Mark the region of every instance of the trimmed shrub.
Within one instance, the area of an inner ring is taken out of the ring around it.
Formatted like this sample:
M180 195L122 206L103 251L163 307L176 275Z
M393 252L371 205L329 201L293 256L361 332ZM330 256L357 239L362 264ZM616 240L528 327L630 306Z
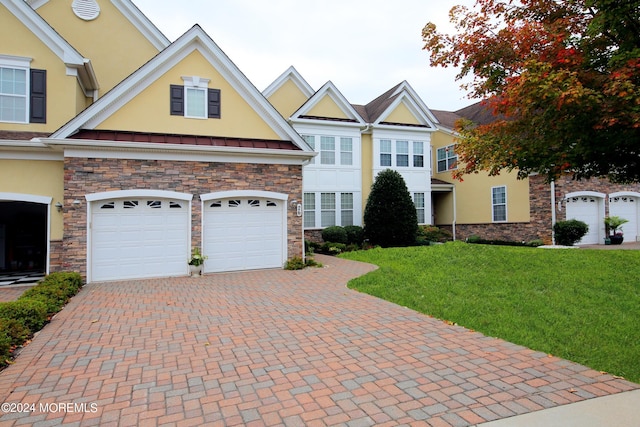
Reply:
M364 241L364 231L362 227L355 225L344 226L347 236L347 245L354 245L361 246Z
M418 241L424 240L428 242L444 242L451 241L453 238L452 233L447 230L438 228L438 227L430 225L424 225L419 227L418 234Z
M51 315L56 313L68 302L70 298L76 294L82 285L82 279L79 273L52 273L44 278L38 285L26 291L20 296L19 300L26 299L33 299L41 301L46 305L48 314Z
M321 236L325 242L332 242L346 244L348 243L346 229L340 226L331 226L322 230Z
M11 339L4 331L0 330L0 368L7 366L10 362L11 356L11 347L12 349Z
M327 254L332 255L336 255L346 251L347 245L342 243L330 242L325 242L321 247L321 252Z
M565 246L572 246L588 233L589 227L585 222L574 219L564 221L558 221L554 226L555 239L557 244Z
M285 270L300 270L305 268L305 263L303 259L299 257L294 257L287 260L284 267Z
M364 236L374 245L379 245L383 247L402 246L410 246L416 243L418 228L416 208L403 178L397 171L387 169L377 175L371 189L364 212Z
M0 318L0 335L4 333L10 338L10 342L12 346L16 346L20 345L26 341L32 334L30 330L19 320L13 319Z
M25 299L27 298L14 301L0 303L0 318L13 319L18 321L32 331L39 331L48 320L48 312L47 305L39 299Z

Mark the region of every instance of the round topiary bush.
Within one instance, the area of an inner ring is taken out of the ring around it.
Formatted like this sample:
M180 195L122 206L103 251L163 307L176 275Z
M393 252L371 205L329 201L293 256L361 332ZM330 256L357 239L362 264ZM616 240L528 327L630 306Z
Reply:
M322 230L321 236L325 242L331 242L338 243L347 244L347 232L343 227L339 226L331 226Z
M403 178L397 171L387 169L377 175L368 198L364 214L364 236L374 245L379 245L383 247L400 246L410 246L416 243L418 228L416 208Z
M362 246L364 239L364 231L362 227L355 225L344 226L344 228L347 234L347 245L353 245Z
M553 228L555 235L555 240L558 245L568 246L572 246L579 241L586 235L589 229L588 225L585 222L574 219L556 222Z

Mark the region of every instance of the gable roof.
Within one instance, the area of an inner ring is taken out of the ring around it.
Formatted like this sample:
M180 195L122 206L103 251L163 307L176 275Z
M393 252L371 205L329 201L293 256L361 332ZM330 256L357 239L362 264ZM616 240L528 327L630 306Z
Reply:
M155 48L159 51L167 47L171 43L168 39L130 0L110 0L115 7L144 35ZM45 4L49 2L49 0L24 0L35 10L41 7Z
M291 66L284 72L262 92L267 99L288 81L292 81L307 98L310 98L315 92L309 84L293 66Z
M358 105L354 105L355 109L360 112L367 122L380 126L417 126L398 123L391 123L384 120L402 103L403 103L421 123L420 127L431 128L433 129L438 122L437 118L428 108L407 81L403 81L376 98L364 106Z
M297 123L312 122L317 123L318 120L329 122L338 122L346 124L350 123L359 126L364 126L366 123L356 110L347 100L331 81L328 81L299 108L292 116L291 120ZM329 117L315 116L310 114L315 107L327 97L330 98L345 116L344 118L336 117Z
M37 37L64 63L67 68L67 74L72 75L76 75L81 86L85 92L98 89L99 85L90 60L85 58L61 36L37 13L23 0L0 0L0 3L19 20Z
M63 139L71 136L82 129L93 129L112 115L129 101L134 98L152 84L162 75L194 51L198 51L253 108L256 112L271 128L279 138L290 141L301 150L307 152L313 151L308 145L293 129L287 122L252 84L200 26L195 25L177 40L137 70L97 101L51 135L51 139Z

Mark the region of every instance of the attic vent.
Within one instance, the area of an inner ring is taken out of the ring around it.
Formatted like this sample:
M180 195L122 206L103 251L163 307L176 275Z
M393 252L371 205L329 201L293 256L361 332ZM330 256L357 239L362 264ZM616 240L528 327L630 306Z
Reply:
M88 21L96 19L100 13L100 8L96 0L74 0L72 4L72 9L75 15L81 19Z

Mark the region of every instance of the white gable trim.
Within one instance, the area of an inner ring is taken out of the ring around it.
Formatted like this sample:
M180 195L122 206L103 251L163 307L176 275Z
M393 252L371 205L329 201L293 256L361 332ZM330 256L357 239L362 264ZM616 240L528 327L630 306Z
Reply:
M436 131L436 122L431 121L429 115L430 111L424 111L407 92L401 92L396 98L379 117L374 124L377 127L384 128L388 127L393 128L397 128L401 127L412 128L412 126L392 125L385 125L386 118L401 104L404 104L418 120L423 125L429 128L420 128L424 131Z
M76 76L85 94L89 90L97 89L99 86L90 60L86 59L51 27L44 19L23 0L0 0L0 4L4 6L53 52L67 66L67 75Z
M317 123L321 122L317 120L301 118L300 116L304 116L316 106L325 96L329 96L337 105L348 118L357 121L354 123L345 122L339 124L347 126L364 126L367 124L342 94L331 81L329 81L320 89L301 107L292 115L292 121L299 123ZM336 121L331 124L335 125Z
M413 101L419 108L428 118L431 123L435 124L439 124L439 122L435 115L433 114L417 93L405 79L398 87L394 93L395 96L401 92L407 92Z
M161 51L169 46L170 42L162 32L129 0L111 0L112 4L128 19L132 22L137 29L149 40L158 51Z
M200 52L217 70L223 77L255 110L270 126L279 137L284 140L290 140L306 153L313 151L266 99L247 79L244 75L226 55L197 24L163 51L132 74L97 101L61 128L50 136L54 139L67 138L80 128L93 129L113 114L128 102L148 87L167 71L172 68L194 51Z
M263 95L267 98L271 96L289 80L293 82L297 86L307 99L311 97L315 92L305 79L303 78L293 66L291 66L263 91Z

